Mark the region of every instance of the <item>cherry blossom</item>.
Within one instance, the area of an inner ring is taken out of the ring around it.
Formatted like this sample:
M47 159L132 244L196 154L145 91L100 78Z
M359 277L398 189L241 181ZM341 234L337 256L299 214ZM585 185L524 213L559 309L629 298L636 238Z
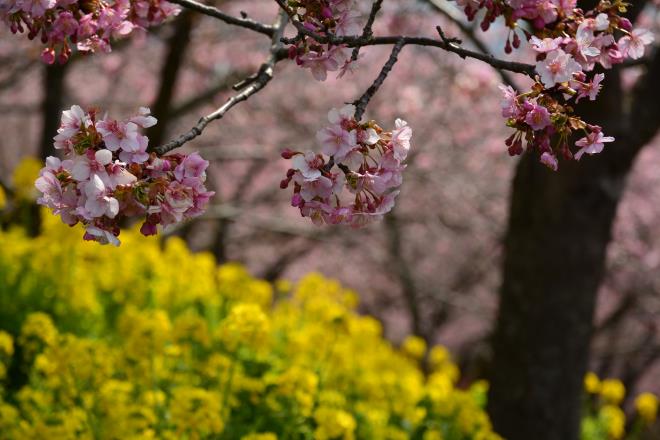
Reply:
M293 157L292 164L293 169L299 171L305 181L315 181L321 177L321 169L324 163L322 157L313 152L309 151L302 155L297 155Z
M545 107L535 104L528 104L532 108L528 112L525 118L525 122L535 131L542 130L551 125L550 115L548 111Z
M599 130L594 130L587 136L581 139L576 142L576 146L582 147L575 155L575 160L580 160L580 159L584 153L591 155L601 153L604 147L604 143L612 142L616 139L614 137L606 136Z
M557 84L565 82L571 79L574 74L582 71L582 67L568 54L561 49L557 49L549 53L545 60L541 61L536 64L536 69L540 76L542 82L545 87L552 87Z
M575 39L575 43L577 44L577 49L579 54L586 59L588 57L595 57L599 55L601 51L598 47L592 46L595 40L595 36L589 24L589 21L585 20L578 28Z
M138 114L124 121L119 121L106 117L98 121L96 110L85 112L80 106L75 106L63 113L62 124L55 139L57 145L66 145L66 161L50 156L34 185L41 194L37 202L48 207L66 223L72 226L79 222L85 226L84 239L119 245L120 222L127 218L144 217L144 222L141 229L144 235L154 235L157 231L157 225L167 226L201 214L214 193L207 191L204 185L208 163L196 153L188 155L174 154L160 157L146 152L147 137L139 133L139 128L153 126L156 122L147 108L141 108Z
M159 24L169 17L178 14L179 8L162 0L119 0L111 2L87 2L82 8L77 2L68 0L4 0L0 5L0 19L8 24L12 33L23 33L27 30L27 37L32 39L39 35L44 46L41 57L44 62L51 64L57 61L64 64L71 55L73 47L82 52L110 51L111 39L122 38L137 29L142 29Z
M412 137L412 129L408 126L407 122L401 119L396 119L395 124L395 128L392 132L391 139L391 144L395 160L402 161L406 159L410 146L410 141Z
M292 160L292 167L280 185L285 190L292 182L294 190L290 205L299 208L302 217L309 217L314 224L347 225L355 228L364 226L379 219L393 208L405 167L403 163L409 153L412 130L404 120L397 119L392 132L385 132L374 121L358 122L353 115L356 107L350 105L329 111L328 118L332 125L320 130L316 137L328 158L310 151L304 153L287 149L282 152L283 158Z
M533 35L530 40L531 45L534 50L540 53L545 53L553 51L559 49L560 45L563 41L563 38L559 37L553 39L551 38L547 38L541 39Z
M644 54L644 46L651 44L654 40L654 36L649 30L639 28L634 30L628 35L621 38L618 43L623 55L635 59L641 58Z
M578 94L576 97L576 102L583 98L588 97L591 101L595 100L602 87L601 83L606 75L599 73L594 76L593 80L587 83L576 81L572 82L572 86L577 90Z
M501 112L503 117L508 118L515 118L519 116L521 110L519 104L517 100L517 95L515 90L510 86L498 85L503 94L503 99L501 102Z
M354 130L348 131L340 125L334 124L317 131L317 139L321 145L323 153L329 156L333 156L340 162L353 148L357 146L357 135Z
M355 0L343 0L339 1L331 0L303 0L289 4L294 17L303 24L305 28L320 35L346 36L357 35L362 31L362 16L357 7ZM310 69L314 78L319 81L326 80L328 72L339 71L338 77L342 77L346 72L355 70L355 61L351 57L351 50L345 45L321 45L313 39L304 36L289 48L289 55L299 66Z

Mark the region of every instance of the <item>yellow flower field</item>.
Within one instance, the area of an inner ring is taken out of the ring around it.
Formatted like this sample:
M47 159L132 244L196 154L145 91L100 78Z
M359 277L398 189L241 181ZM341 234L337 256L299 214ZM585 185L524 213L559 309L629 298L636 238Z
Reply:
M163 244L131 233L122 234L123 244L117 249L80 241L80 234L46 214L43 235L28 239L20 229L0 233L0 320L4 329L0 335L0 372L4 378L0 406L0 438L5 439L264 439L497 439L482 408L487 387L481 381L468 390L457 390L458 370L443 347L431 348L429 356L433 371L425 378L418 362L427 352L423 341L411 337L399 352L384 338L378 320L356 314L357 294L318 274L310 274L294 286L284 280L273 285L253 278L236 263L218 267L209 254L191 254L181 240L172 237Z

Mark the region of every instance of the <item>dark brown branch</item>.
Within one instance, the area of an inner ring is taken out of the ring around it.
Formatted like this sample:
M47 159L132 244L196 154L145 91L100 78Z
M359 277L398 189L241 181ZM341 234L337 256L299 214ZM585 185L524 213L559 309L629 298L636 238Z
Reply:
M462 34L483 54L489 54L489 50L481 39L475 34L474 29L464 23L460 17L444 8L437 0L423 0L437 12L442 15L459 28ZM516 88L515 82L507 72L501 69L496 69L502 80L507 85Z
M370 37L358 36L351 36L321 35L308 29L300 22L292 18L292 24L297 28L298 36L291 38L282 38L281 41L286 44L293 44L299 41L302 36L307 36L322 44L343 45L350 47L360 47L382 45L393 45L402 41L404 45L413 45L435 47L454 53L464 59L469 58L477 59L490 65L495 68L529 76L533 78L536 73L534 66L530 64L501 60L490 54L485 54L462 48L453 39L443 39L439 40L423 37L393 36ZM291 14L290 10L282 0L276 0L282 9Z
M222 106L213 112L201 118L196 125L187 132L181 135L176 139L158 147L154 150L157 154L162 155L172 150L181 146L200 135L210 122L220 119L237 104L244 101L262 89L269 83L273 76L274 65L281 59L281 44L280 40L284 30L288 17L283 13L279 13L278 19L272 39L270 54L268 59L260 68L253 80L250 81L243 90L229 98Z
M170 0L171 2L203 14L216 18L229 24L249 29L262 34L272 37L277 30L272 26L264 24L248 18L240 18L229 15L212 6L206 5L193 0Z
M370 38L372 35L372 27L376 16L382 5L383 0L375 0L372 6L369 16L362 33L362 38ZM359 46L353 49L351 57L351 61L356 61L358 57L360 48Z
M318 42L324 44L328 43L337 45L342 44L352 47L358 47L385 45L392 45L402 40L404 45L412 45L432 47L436 47L456 54L464 59L469 58L476 59L490 65L495 68L534 77L536 72L534 65L523 63L503 60L496 58L490 54L485 54L462 48L454 43L449 44L439 40L424 37L390 36L374 37L370 39L364 39L360 36L321 36L304 29L303 33L313 38ZM283 38L282 41L287 44L291 43L294 39Z
M388 60L383 67L380 73L374 82L359 99L355 101L356 110L355 113L355 120L360 121L368 103L381 86L396 62L397 62L399 53L405 44L401 38L394 46Z

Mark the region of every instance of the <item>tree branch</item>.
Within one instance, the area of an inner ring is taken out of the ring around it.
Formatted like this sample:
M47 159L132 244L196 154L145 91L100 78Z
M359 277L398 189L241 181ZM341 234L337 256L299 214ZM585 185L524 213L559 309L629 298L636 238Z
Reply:
M365 110L370 100L380 87L398 59L399 54L404 45L403 40L399 40L394 46L388 60L383 67L380 73L374 82L359 99L355 101L356 108L355 115L355 120L360 121Z
M370 38L372 35L372 27L376 16L382 5L383 0L375 0L372 6L369 16L362 33L362 38ZM359 46L353 49L351 57L351 61L356 61L358 57L360 48Z
M437 0L422 0L434 10L442 15L459 28L462 34L483 54L489 54L489 50L482 40L478 38L474 31L474 29L464 23L459 16L443 7ZM507 85L516 88L516 84L508 73L501 69L496 69L502 80Z
M248 18L239 18L229 15L214 7L192 0L169 0L170 2L206 15L216 18L229 24L245 28L272 37L277 30L274 26L264 24Z
M291 21L298 31L298 35L292 38L280 38L284 44L293 44L299 41L302 36L310 37L320 44L343 45L354 48L359 47L382 45L393 45L402 41L402 45L413 45L435 47L454 53L464 59L469 58L477 59L490 65L495 68L534 77L536 73L534 65L511 61L507 61L496 58L492 55L477 52L460 47L455 40L444 38L440 40L425 37L389 36L374 37L370 36L351 36L321 35L308 29L296 19L292 18ZM283 0L275 0L289 15L291 12Z
M154 149L157 154L162 155L172 150L181 146L200 135L208 124L213 121L220 119L237 104L248 99L248 98L262 89L269 83L273 76L274 65L281 59L282 55L280 38L283 34L288 18L286 14L280 13L278 16L277 22L274 26L275 31L272 37L272 41L269 58L265 63L261 65L257 74L242 84L243 90L229 98L222 106L213 112L201 118L196 125L187 132L181 135L176 139L169 142Z
M473 51L460 47L457 40L445 37L441 28L437 27L441 40L422 37L392 36L372 37L370 28L383 0L375 1L367 24L361 36L349 36L321 35L309 30L300 22L290 17L299 34L293 38L284 38L283 33L287 18L292 13L283 0L276 0L282 10L275 25L268 27L247 18L238 19L225 14L215 8L198 3L193 0L172 0L178 4L218 18L231 24L235 24L271 36L271 56L260 68L258 72L235 87L243 88L239 93L229 98L225 104L212 113L201 118L195 126L174 140L150 150L161 155L181 146L200 135L209 123L222 117L237 104L245 100L265 87L272 78L274 65L287 56L287 51L281 47L281 43L290 44L299 41L303 36L307 36L322 44L344 45L354 48L379 45L394 45L390 58L374 83L357 102L356 117L360 118L370 99L380 86L396 61L398 54L405 45L437 47L456 54L462 58L473 58L486 63L499 70L505 70L534 77L536 73L534 65L497 59L492 55Z

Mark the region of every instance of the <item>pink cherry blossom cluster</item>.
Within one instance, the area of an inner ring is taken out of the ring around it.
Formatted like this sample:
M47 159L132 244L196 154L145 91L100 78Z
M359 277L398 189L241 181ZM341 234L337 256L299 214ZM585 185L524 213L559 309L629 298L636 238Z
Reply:
M559 103L549 95L544 93L541 87L536 87L532 91L525 94L518 95L512 87L499 86L505 96L501 103L503 117L507 118L507 125L517 130L505 142L508 147L509 154L513 156L522 154L524 140L528 151L536 151L540 156L540 161L550 168L556 171L558 167L558 156L568 159L580 160L583 154L593 155L602 152L605 143L614 141L613 137L604 136L601 127L585 123L578 117L571 115L567 107ZM604 75L598 73L593 81L586 83L576 79L570 81L577 91L575 95L576 102L584 96L594 100L600 88L600 82ZM574 132L585 132L585 137L578 140L575 145L580 148L574 154L569 147L569 141ZM580 79L584 80L583 75Z
M402 173L406 166L402 162L406 159L410 146L412 130L404 120L397 119L392 132L386 132L373 121L359 122L354 118L355 110L354 105L348 105L339 110L333 108L328 115L330 125L317 132L317 139L321 146L323 155L312 151L305 152L286 150L281 155L286 159L292 159L292 167L280 185L284 190L293 182L292 206L299 208L302 216L311 218L314 224L342 224L357 228L379 219L393 208L402 180Z
M307 29L320 35L350 36L359 34L362 28L360 24L361 14L357 11L354 0L298 0L289 2L289 6L298 21L302 22ZM289 47L289 56L297 62L301 67L310 69L315 79L322 81L326 79L329 71L339 71L341 77L348 69L352 69L351 50L344 45L322 45L310 38L302 37L297 42Z
M63 112L62 123L55 138L55 147L63 151L65 160L50 156L34 186L42 193L37 203L48 207L67 224L72 226L79 222L86 228L84 239L119 245L120 224L129 217L145 217L140 231L145 235L157 234L157 225L167 226L201 214L214 193L207 191L204 185L208 163L196 153L188 155L175 154L159 157L154 153L147 153L148 138L139 133L139 128L146 128L156 124L156 119L150 115L149 109L141 108L138 114L124 121L119 121L106 117L99 119L97 111L93 110L86 112L76 104L69 110Z
M137 29L142 29L159 24L167 18L179 13L180 9L164 0L81 0L0 0L0 19L8 25L12 33L26 33L29 39L39 38L45 46L40 57L49 65L56 61L63 64L68 60L74 46L81 52L94 52L98 50L109 52L111 39L124 37Z
M505 17L506 24L511 30L505 46L506 53L520 46L518 19L531 23L531 33L523 29L524 35L536 54L536 82L529 92L518 95L511 87L500 86L505 96L502 102L502 116L508 119L506 124L517 131L505 141L511 155L522 154L524 141L528 150L539 152L541 162L554 170L558 170L558 157L579 160L583 154L595 154L603 151L604 143L615 141L612 137L605 136L599 126L588 124L573 114L574 104L585 98L595 100L605 76L601 73L588 77L598 64L606 69L623 62L625 58L640 59L644 53L644 47L653 41L653 35L645 29L633 29L629 20L618 15L625 10L625 2L603 0L592 10L586 12L578 8L575 0L456 0L470 19L474 19L477 11L486 10L481 26L485 30L500 15ZM575 145L580 148L574 154L567 144L574 131L585 133ZM622 35L617 42L615 32Z

